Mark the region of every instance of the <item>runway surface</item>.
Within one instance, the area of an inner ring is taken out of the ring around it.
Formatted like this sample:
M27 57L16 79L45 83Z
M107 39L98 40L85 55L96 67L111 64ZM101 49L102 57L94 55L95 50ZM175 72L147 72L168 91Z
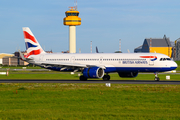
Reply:
M1 78L0 83L104 83L119 84L180 84L180 81L157 81L141 80L112 80L108 81L98 80L90 80L86 81L74 80L37 80L39 79L33 80L35 79L31 80L14 80L16 79L12 80L2 80Z

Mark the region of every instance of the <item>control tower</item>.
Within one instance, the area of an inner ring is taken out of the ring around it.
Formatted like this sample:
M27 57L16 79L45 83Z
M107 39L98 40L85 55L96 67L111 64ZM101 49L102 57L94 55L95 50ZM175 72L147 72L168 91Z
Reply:
M81 19L82 18L78 17L79 13L79 11L77 11L77 6L73 6L75 7L69 7L69 11L67 11L65 12L66 16L63 21L64 23L64 25L68 25L69 27L69 53L76 53L76 27L77 25L81 25Z

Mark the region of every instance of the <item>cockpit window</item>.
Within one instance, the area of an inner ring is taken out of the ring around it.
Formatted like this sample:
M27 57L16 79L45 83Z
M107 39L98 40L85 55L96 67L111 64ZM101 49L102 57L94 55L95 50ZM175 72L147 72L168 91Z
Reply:
M171 58L160 58L160 61L171 61Z

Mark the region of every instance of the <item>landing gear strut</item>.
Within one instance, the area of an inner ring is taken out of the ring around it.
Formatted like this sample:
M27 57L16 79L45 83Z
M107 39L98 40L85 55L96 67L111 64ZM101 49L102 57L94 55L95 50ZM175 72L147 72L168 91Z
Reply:
M158 72L153 73L155 74L155 79L153 80L158 81L161 79L158 77Z
M110 80L110 76L108 74L103 76L103 80L106 81Z

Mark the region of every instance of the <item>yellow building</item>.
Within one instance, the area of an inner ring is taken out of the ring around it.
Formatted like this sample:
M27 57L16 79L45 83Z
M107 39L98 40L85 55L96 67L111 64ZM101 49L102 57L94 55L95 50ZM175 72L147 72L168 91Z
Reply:
M135 53L140 52L156 53L159 53L164 54L170 57L172 57L172 46L170 42L169 38L163 37L165 38L146 38L144 41L143 45L139 47L134 49L134 51Z
M149 48L150 50L149 49L150 53L161 53L166 55L170 57L172 56L172 47L151 47Z

